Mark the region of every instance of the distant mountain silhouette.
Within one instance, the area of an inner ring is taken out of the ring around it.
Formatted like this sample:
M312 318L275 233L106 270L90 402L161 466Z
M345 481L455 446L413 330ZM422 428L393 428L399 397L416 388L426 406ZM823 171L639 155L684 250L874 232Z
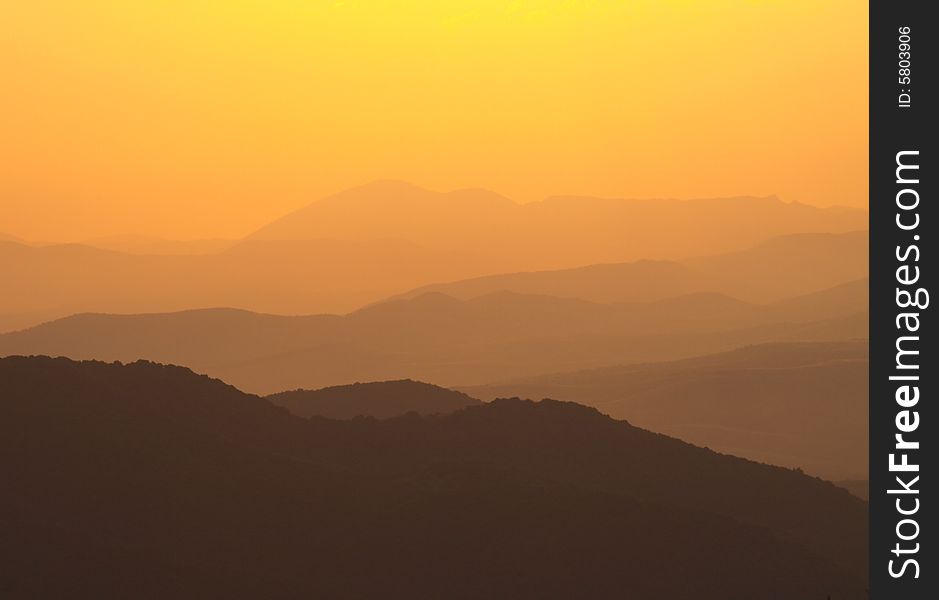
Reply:
M462 190L445 193L432 192L402 181L381 180L334 194L278 219L248 237L252 239L275 240L337 239L358 240L382 239L391 235L417 243L436 245L446 239L447 234L469 227L482 228L493 225L498 226L503 214L517 211L520 206L510 200L487 190Z
M572 403L507 400L471 407L446 416L348 420L300 419L264 400L184 369L141 362L127 365L16 357L0 360L0 466L9 485L0 498L6 552L0 571L0 589L5 597L126 597L517 598L655 598L711 600L866 597L867 505L844 490L806 475L719 454L631 426Z
M436 194L401 182L380 182L334 195L287 216L240 242L220 240L171 241L141 236L115 236L90 240L85 244L29 244L0 240L0 277L7 291L0 298L0 331L7 331L82 312L131 313L173 311L224 306L277 314L342 313L439 282L467 280L505 272L494 279L420 290L440 291L462 299L499 291L570 297L600 302L649 301L687 293L714 292L760 303L809 292L866 276L866 233L844 234L867 226L865 211L820 209L770 198L743 198L691 201L558 198L522 205L481 189ZM800 234L765 244L770 236Z
M450 413L468 406L480 404L477 400L463 393L421 382L410 380L361 383L329 387L316 390L297 390L268 395L267 399L276 405L285 407L293 414L303 417L319 416L336 419L348 419L360 416L368 416L382 419L399 416L412 412L424 415Z
M780 237L742 251L683 261L642 261L628 263L600 264L561 270L508 273L424 286L403 294L399 298L414 297L436 291L462 300L500 291L576 298L597 302L650 301L688 294L705 292L720 293L756 302L780 300L787 297L814 292L835 285L868 277L868 232L862 231L839 234L797 234Z
M330 238L364 240L394 235L429 248L450 249L479 248L496 255L523 258L529 269L546 269L642 259L671 259L725 252L751 246L777 235L812 232L842 232L867 229L867 212L850 209L823 209L797 203L785 203L774 197L745 197L680 201L668 199L633 200L562 196L520 205L487 190L465 190L443 193L430 191L399 181L378 181L324 198L281 218L255 232L251 238L277 240Z
M848 293L825 291L818 293L826 300L814 303L811 297L769 305L748 304L719 294L697 294L648 303L598 304L575 299L499 292L463 301L436 293L378 304L343 316L329 315L283 317L223 309L135 315L82 314L0 336L0 356L14 354L64 355L72 358L132 361L140 358L183 365L222 378L252 392L269 393L298 388L310 389L359 381L375 381L411 378L449 387L478 384L536 374L582 369L629 362L674 359L730 349L745 344L772 341L823 341L867 338L866 286L848 286Z
M629 365L533 377L513 382L465 388L465 392L484 400L510 395L531 398L551 397L591 405L612 416L701 445L774 464L802 468L811 473L833 479L865 478L868 468L868 342L864 341L832 343L781 343L752 346L724 353L670 362Z

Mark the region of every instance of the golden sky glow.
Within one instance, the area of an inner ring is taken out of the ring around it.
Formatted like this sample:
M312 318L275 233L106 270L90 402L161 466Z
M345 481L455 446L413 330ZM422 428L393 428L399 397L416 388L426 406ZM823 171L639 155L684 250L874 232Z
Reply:
M0 37L0 232L41 240L75 240L122 232L179 238L240 237L272 219L328 193L376 179L397 178L438 190L483 186L524 202L557 193L628 197L693 197L775 193L786 199L822 205L867 206L867 6L856 0L654 0L614 1L396 0L318 2L314 0L32 0L3 3Z

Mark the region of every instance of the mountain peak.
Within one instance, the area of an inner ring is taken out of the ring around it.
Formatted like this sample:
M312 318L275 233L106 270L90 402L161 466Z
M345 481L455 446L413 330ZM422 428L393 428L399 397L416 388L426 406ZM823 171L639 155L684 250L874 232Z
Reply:
M297 416L306 417L317 416L334 419L347 419L363 416L381 419L395 417L410 413L426 414L446 414L481 402L463 393L411 379L371 382L332 386L315 390L297 390L273 394L267 397L272 403L284 407Z

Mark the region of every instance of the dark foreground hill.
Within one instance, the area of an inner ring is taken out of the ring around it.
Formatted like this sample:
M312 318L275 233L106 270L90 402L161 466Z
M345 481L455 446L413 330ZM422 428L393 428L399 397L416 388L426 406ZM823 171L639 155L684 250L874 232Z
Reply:
M182 368L140 362L127 365L13 356L0 361L0 462L7 490L0 497L3 533L0 591L1 597L268 598L617 598L722 599L865 598L867 504L834 485L799 473L719 454L637 428L572 403L503 400L442 416L352 420L300 419L262 399Z
M413 380L360 383L328 387L316 390L297 390L268 395L267 399L276 405L285 407L293 414L303 417L319 416L335 419L348 419L360 416L369 416L377 418L388 418L413 412L424 415L450 413L468 406L481 404L478 400L460 392Z

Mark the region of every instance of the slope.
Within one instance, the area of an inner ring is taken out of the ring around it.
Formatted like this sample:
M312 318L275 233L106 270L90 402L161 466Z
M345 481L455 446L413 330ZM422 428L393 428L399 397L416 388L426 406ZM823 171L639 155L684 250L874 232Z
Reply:
M838 487L797 473L722 455L633 427L575 404L510 400L472 407L447 416L345 421L299 419L263 400L181 368L144 363L121 365L33 357L0 359L0 464L12 486L0 499L7 552L0 575L7 596L69 595L295 597L492 597L591 598L654 597L710 599L820 597L863 598L866 569L866 504Z
M585 403L615 417L724 452L791 467L800 467L811 473L833 479L863 478L868 471L868 345L866 341L831 343L775 343L747 347L723 353L670 362L629 365L533 377L512 382L464 388L467 393L484 400L510 395L532 398L551 397Z

